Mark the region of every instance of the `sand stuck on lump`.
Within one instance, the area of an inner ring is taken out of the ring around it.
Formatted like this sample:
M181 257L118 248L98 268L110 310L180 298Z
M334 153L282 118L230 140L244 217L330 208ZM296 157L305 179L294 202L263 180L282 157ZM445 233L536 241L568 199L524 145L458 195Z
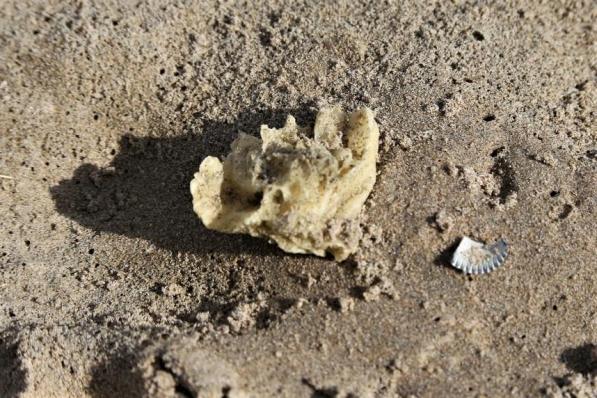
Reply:
M284 127L277 129L262 125L259 138L241 133L233 143L231 152L223 162L212 156L205 158L190 184L194 210L207 228L229 233L246 233L256 237L264 237L276 242L280 248L291 253L312 253L323 257L329 251L337 261L342 261L357 249L361 233L358 220L363 205L375 184L379 134L379 130L372 111L365 107L348 114L337 107L327 107L318 112L313 130L298 126L293 116L288 116Z

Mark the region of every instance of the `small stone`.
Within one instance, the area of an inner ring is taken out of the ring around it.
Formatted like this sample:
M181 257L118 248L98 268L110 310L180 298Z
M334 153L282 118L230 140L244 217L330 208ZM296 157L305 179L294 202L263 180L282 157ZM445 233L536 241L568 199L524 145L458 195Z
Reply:
M303 298L298 298L295 303L295 307L298 309L301 309L308 301L307 299Z
M367 288L364 293L363 291L363 297L365 301L370 302L376 301L379 300L382 291L379 285L375 284Z
M544 153L542 154L531 154L530 157L535 160L543 164L548 166L553 167L557 165L557 161L555 157L550 153Z
M338 298L338 305L341 313L345 313L353 310L355 305L355 302L353 298L349 297L342 297Z
M411 149L413 145L412 139L407 136L403 137L398 140L398 143L401 149L407 151Z
M434 133L434 131L432 130L425 130L418 133L418 138L422 140L428 140L433 139Z
M404 270L404 265L401 261L401 260L397 258L395 261L393 268L393 271L398 272L400 272Z
M206 311L197 313L195 318L199 324L204 324L209 322L210 315L209 312Z
M515 192L513 192L509 195L508 195L506 199L504 205L503 203L503 208L507 210L513 208L518 202L517 193Z
M386 367L386 368L390 373L394 374L398 372L404 372L405 368L405 366L402 361L401 358L393 358L395 359L391 359Z
M384 276L380 278L379 282L376 284L380 287L381 293L391 299L395 299L398 296L397 291L392 280L389 278Z
M442 209L435 214L434 219L434 225L438 231L442 232L446 232L450 230L452 226L453 222L452 218L446 211Z
M254 325L256 321L255 316L260 307L258 304L252 303L241 303L232 310L230 314L226 319L226 320L232 331L238 333L243 329L248 328Z
M173 390L177 384L171 374L165 371L161 370L157 370L152 380L155 384L159 391L164 391Z
M305 280L305 284L307 288L311 288L317 281L310 273L307 273Z
M318 348L320 352L325 353L327 352L327 347L328 349L326 342L322 340L320 340L318 344Z
M185 289L181 286L180 285L175 283L171 283L171 284L163 288L162 291L164 295L172 297L176 296L181 295L185 292Z

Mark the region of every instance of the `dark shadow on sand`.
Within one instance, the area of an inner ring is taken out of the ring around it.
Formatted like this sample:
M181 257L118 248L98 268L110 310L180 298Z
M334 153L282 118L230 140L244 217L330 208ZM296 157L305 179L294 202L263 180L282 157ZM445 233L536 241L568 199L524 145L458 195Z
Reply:
M27 372L23 366L18 351L18 342L13 339L9 336L0 335L0 397L11 398L15 398L19 396L25 391L26 387Z
M434 264L437 266L449 268L451 270L456 272L460 272L460 271L451 266L451 259L454 252L460 243L460 239L457 239L439 253L434 260Z
M588 374L593 372L597 372L597 345L590 343L588 343L577 347L565 349L560 356L561 361L571 370L577 373Z
M118 151L108 167L103 168L87 163L77 168L72 178L64 180L50 189L57 211L80 224L97 232L108 232L147 240L162 248L175 252L187 252L197 254L216 252L225 253L248 253L256 255L283 255L280 250L263 240L241 235L230 235L218 233L205 228L193 211L189 183L202 160L209 155L223 157L229 152L231 143L240 131L257 135L261 124L278 127L282 126L288 114L292 114L300 125L313 125L314 113L308 105L299 109L285 109L240 114L235 123L205 122L199 132L171 138L141 138L128 134L121 138Z
M133 354L125 352L121 352L112 356L105 362L103 362L94 367L91 372L91 379L87 391L91 397L96 398L127 397L146 397L147 393L141 371L138 367L139 357Z

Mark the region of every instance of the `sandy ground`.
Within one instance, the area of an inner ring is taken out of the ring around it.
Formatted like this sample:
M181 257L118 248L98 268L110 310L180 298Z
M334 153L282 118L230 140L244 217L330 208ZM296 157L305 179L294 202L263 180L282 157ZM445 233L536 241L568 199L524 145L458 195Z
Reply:
M1 1L0 10L0 397L243 397L459 397L596 396L597 342L597 174L595 6L591 1L496 2L306 1ZM239 131L256 134L261 123L279 127L289 112L308 125L319 107L327 104L341 104L347 111L363 104L376 110L382 136L377 182L364 211L365 238L357 255L341 264L312 256L289 255L263 240L206 231L192 211L188 184L202 159L209 154L224 155ZM489 275L469 277L451 268L446 260L462 235L489 242L505 238L511 253L504 266Z

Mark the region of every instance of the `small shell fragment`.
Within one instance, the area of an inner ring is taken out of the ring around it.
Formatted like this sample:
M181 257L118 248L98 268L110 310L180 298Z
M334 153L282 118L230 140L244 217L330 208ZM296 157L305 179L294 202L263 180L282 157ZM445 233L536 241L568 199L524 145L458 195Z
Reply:
M481 274L490 272L501 266L507 256L507 243L502 239L491 245L487 245L473 240L465 236L463 238L452 256L451 265L456 268L461 270L465 273L472 274Z

